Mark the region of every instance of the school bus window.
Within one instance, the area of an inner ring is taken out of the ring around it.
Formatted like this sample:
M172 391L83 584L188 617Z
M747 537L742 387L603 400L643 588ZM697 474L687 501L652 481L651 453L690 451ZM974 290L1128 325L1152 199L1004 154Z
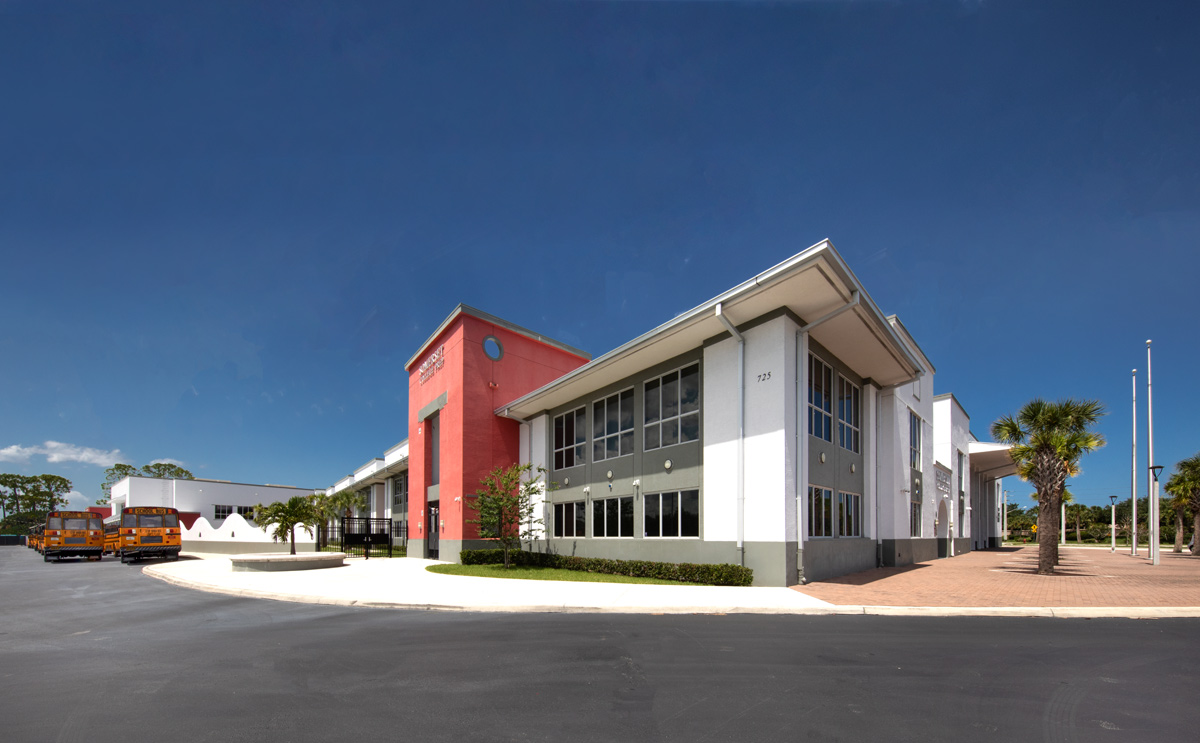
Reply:
M163 516L156 514L141 514L139 522L140 520L139 526L142 528L163 528Z
M88 519L84 518L66 518L64 528L66 530L86 530L88 527Z
M168 514L164 516L164 526L168 528L177 528L179 524L178 523L178 516L175 514Z
M49 517L46 529L56 530L60 530L63 528L62 523L62 517Z
M127 528L133 528L137 526L137 518L136 514L131 514L127 513L122 516L121 526Z

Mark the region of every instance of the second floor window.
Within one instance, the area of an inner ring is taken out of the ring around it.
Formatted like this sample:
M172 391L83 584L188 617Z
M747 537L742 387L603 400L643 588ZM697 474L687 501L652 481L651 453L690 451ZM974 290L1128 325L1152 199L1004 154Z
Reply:
M921 431L922 427L920 417L914 412L910 410L910 468L917 471L921 471Z
M839 423L838 430L839 446L855 453L860 453L861 408L859 387L840 375L838 381L838 409Z
M644 450L650 450L699 439L699 414L700 406L699 383L699 364L695 363L675 371L644 383Z
M408 474L406 472L392 479L393 489L392 501L394 514L399 515L399 512L406 508L408 491Z
M593 403L593 463L631 454L634 448L634 394L633 389L628 389Z
M584 407L554 417L554 468L559 470L585 464L586 431L586 416Z
M832 368L816 357L810 355L808 387L809 418L808 425L810 434L825 441L832 441L832 411L833 377Z

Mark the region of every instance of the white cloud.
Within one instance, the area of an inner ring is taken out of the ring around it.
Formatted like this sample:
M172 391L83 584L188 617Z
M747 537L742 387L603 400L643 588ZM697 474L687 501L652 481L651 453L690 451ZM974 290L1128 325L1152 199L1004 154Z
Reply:
M110 451L53 441L46 441L40 446L25 447L18 445L13 445L0 449L0 461L28 463L34 455L44 456L49 463L75 462L104 467L109 467L121 460L124 456L116 449Z
M95 505L95 501L100 495L90 497L77 490L72 490L67 494L68 502L68 508L75 510L84 510L89 507Z
M15 462L23 463L28 462L33 454L40 453L38 447L24 447L17 445L11 445L0 450L0 461Z
M151 462L151 464L169 464L180 467L184 467L185 463L179 460L172 459L168 458L162 459L156 459Z

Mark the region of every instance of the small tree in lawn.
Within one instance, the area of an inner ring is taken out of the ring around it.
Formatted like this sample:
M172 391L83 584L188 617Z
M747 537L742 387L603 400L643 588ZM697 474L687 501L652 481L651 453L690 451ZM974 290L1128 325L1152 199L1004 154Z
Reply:
M540 467L535 468L530 464L515 464L507 468L497 467L481 480L482 488L466 506L477 513L477 518L469 519L468 523L478 524L481 539L495 540L503 551L505 568L510 567L510 550L520 550L522 541L536 540L541 534L542 519L536 516L534 497L544 492L543 476L547 470Z
M315 527L321 518L314 508L310 499L305 496L294 496L285 502L275 502L265 506L259 503L254 510L254 520L256 524L265 529L270 526L275 526L271 537L276 541L288 540L290 544L290 554L295 555L295 529L300 526L311 536Z

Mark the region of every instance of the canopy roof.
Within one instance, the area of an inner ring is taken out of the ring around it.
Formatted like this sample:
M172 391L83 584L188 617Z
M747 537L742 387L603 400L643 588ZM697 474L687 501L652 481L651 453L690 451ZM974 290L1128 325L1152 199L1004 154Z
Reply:
M968 443L968 451L971 469L990 478L1000 478L1017 474L1017 469L1010 453L1011 445L989 442L972 441Z

